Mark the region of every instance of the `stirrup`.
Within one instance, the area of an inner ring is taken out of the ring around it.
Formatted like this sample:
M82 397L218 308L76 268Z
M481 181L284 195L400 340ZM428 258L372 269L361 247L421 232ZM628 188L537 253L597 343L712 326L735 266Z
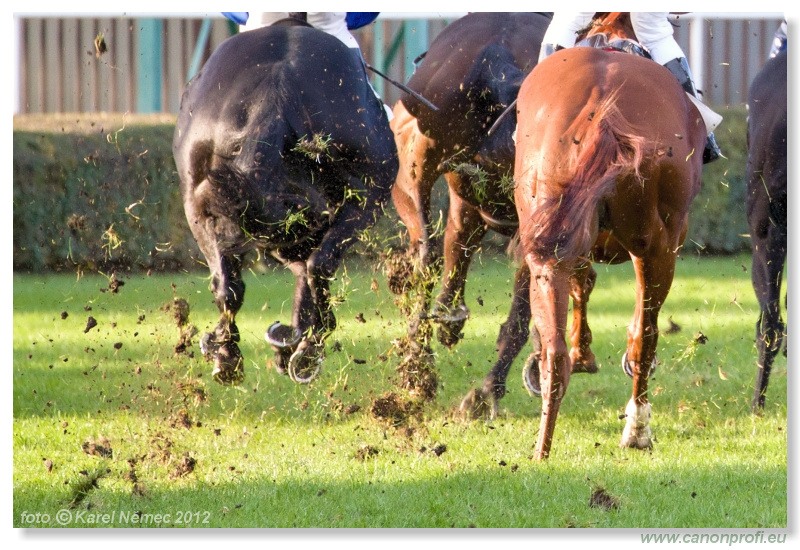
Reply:
M726 158L722 153L716 141L715 137L713 133L708 135L703 154L703 164L707 164L712 162L720 158Z

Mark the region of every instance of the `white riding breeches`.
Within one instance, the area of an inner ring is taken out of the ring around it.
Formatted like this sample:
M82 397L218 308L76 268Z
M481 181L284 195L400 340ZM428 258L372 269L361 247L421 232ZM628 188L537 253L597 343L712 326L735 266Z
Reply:
M306 12L306 21L314 27L334 36L344 43L349 48L358 49L359 45L355 38L350 32L347 27L346 18L346 12ZM246 31L261 27L270 25L281 19L288 18L289 12L250 12L246 25L240 25L240 31Z
M668 12L630 12L631 23L639 41L649 52L653 60L663 65L674 59L686 57L684 53L674 38L673 33L673 27L668 18Z
M668 18L668 12L630 12L631 23L639 41L649 52L655 61L662 65L674 59L684 57L684 53L673 37L673 28ZM574 46L576 41L578 32L588 26L595 12L568 12L555 12L552 20L542 40L542 45L549 44L561 46L566 48Z

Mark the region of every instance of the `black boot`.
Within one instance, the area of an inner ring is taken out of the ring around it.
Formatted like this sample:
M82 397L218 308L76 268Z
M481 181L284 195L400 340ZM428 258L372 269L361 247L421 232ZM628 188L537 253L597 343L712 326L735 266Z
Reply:
M699 99L697 90L693 81L687 60L684 57L676 58L668 62L664 65L677 79L680 84L685 91L694 97ZM707 138L703 154L703 163L707 164L723 156L712 131Z

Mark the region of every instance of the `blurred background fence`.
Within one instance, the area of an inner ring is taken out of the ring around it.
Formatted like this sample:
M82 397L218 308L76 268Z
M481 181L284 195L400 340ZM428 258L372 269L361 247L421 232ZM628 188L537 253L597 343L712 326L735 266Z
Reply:
M97 112L176 113L185 82L194 74L218 44L236 31L236 27L219 14L157 14L92 16L40 15L16 13L15 17L16 113ZM773 35L783 16L777 13L693 13L674 18L676 38L688 56L699 88L703 90L706 102L719 106L742 105L745 101L749 82L766 59ZM369 63L397 80L406 81L413 71L413 61L448 23L464 13L383 13L375 23L354 32ZM397 90L376 77L375 85L388 104L393 104L399 95Z

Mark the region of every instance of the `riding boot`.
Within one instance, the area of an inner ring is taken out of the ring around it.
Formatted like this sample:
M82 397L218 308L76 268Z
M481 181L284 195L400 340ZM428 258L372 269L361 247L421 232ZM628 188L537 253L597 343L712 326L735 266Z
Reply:
M361 65L363 70L363 75L369 87L382 106L389 122L391 122L394 117L392 108L387 105L380 96L375 88L372 84L368 74L367 73L367 65L360 48L350 48L351 51Z
M684 90L694 97L699 99L698 92L693 81L688 63L685 57L676 58L668 62L664 65L677 79ZM717 143L713 132L708 134L703 155L703 163L707 164L723 156Z

